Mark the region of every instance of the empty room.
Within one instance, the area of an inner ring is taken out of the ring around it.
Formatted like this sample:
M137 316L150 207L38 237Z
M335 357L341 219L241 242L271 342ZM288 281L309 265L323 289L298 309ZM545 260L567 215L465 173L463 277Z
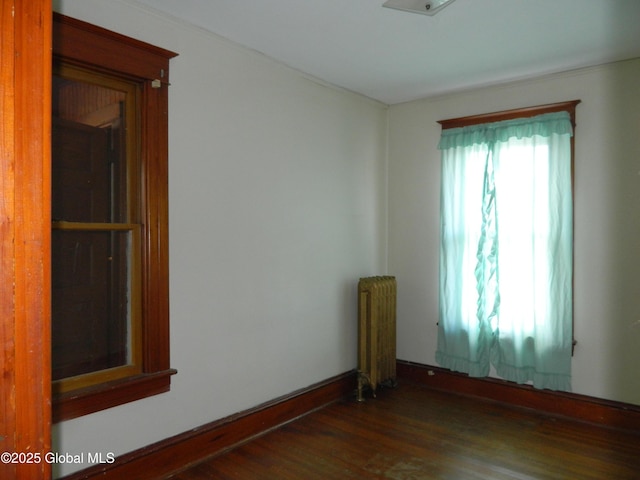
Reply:
M327 479L634 479L640 471L640 2L636 0L342 0L249 2L240 0L1 0L0 174L2 370L1 479Z

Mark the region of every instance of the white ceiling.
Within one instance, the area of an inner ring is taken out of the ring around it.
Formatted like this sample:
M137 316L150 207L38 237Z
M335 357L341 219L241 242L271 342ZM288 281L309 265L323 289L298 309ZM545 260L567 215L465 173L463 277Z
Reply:
M640 57L640 0L456 0L433 17L384 8L382 0L136 0L141 3L203 28L324 81L389 104L397 103L468 88L530 77L631 58Z

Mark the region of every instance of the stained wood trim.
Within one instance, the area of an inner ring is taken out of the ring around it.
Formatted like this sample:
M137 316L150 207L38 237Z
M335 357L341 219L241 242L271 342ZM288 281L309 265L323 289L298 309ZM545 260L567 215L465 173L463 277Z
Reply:
M108 480L112 479L133 478L140 480L160 478L176 471L181 470L206 457L223 452L277 427L336 401L355 394L356 372L351 371L250 409L186 432L121 456L112 464L98 465L64 477L64 480L75 480L97 478Z
M142 250L143 258L142 289L143 331L143 372L148 373L170 369L170 350L169 279L169 239L168 226L169 222L168 165L168 87L153 88L150 82L146 82L143 87L141 144L142 148L141 209L144 215L142 237L143 241Z
M90 65L95 69L108 72L117 71L142 79L152 80L157 79L165 83L169 83L169 59L175 57L176 53L105 29L58 13L53 13L53 57L60 57L71 63L76 62L81 65Z
M2 61L0 72L0 374L0 451L30 453L42 455L51 449L50 416L50 250L50 155L51 5L50 0L4 1L0 2L0 57ZM0 462L0 478L40 479L51 477L51 467L45 462L15 464Z
M169 308L168 209L168 86L154 87L149 80L158 79L167 84L169 78L169 60L178 54L78 20L55 13L53 17L53 58L82 68L117 76L136 82L141 89L140 149L141 161L140 177L141 247L141 263L140 282L141 288L142 374L119 380L64 393L53 397L53 420L57 422L168 391L171 376L177 372L170 368Z
M178 372L174 368L163 371L137 375L63 393L56 396L56 405L53 411L52 421L55 423L61 421L79 417L84 415L116 406L128 402L138 400L169 391L170 387L170 376Z
M443 130L481 124L514 119L519 118L527 118L543 114L555 112L566 111L570 113L572 123L575 128L575 107L582 101L578 100L535 106L503 111L456 118L437 121L441 125Z
M545 414L564 417L614 428L629 430L640 433L640 406L571 393L535 389L528 385L521 385L493 378L473 378L463 374L432 366L397 360L397 373L400 377L423 384L435 389L457 394L472 396L520 407L532 409Z

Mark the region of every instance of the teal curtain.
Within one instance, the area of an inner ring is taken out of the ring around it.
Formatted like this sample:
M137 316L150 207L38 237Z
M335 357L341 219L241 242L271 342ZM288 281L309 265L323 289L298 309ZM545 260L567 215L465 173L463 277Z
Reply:
M439 145L442 158L441 201L440 305L436 360L442 367L476 376L488 376L493 365L498 376L519 383L532 383L535 388L571 391L572 313L572 210L571 147L572 125L568 112L556 112L533 117L444 130Z

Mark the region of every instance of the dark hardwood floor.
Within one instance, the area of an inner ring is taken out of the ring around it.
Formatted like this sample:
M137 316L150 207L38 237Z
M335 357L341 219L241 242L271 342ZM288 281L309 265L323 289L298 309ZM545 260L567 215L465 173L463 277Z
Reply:
M544 415L530 410L511 408L500 404L438 392L419 385L401 381L397 389L380 391L377 398L359 404L354 399L333 404L290 423L221 455L206 460L168 478L173 480L204 479L299 480L326 479L383 479L404 480L435 479L465 480L536 479L607 480L640 479L640 432L616 430Z

